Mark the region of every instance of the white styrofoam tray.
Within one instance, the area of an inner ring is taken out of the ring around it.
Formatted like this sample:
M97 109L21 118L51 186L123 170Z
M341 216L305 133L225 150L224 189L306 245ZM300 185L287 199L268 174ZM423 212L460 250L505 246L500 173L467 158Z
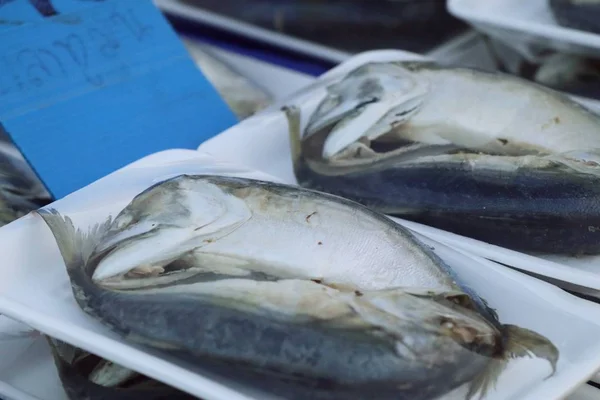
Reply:
M3 262L0 266L4 278L0 283L0 313L24 323L35 329L207 400L275 399L268 393L239 384L227 378L213 375L198 367L162 355L155 351L128 343L83 312L74 300L65 267L52 234L39 216L31 214L0 229L0 245L5 247ZM419 235L424 242L435 248L435 252L448 262L469 286L483 295L498 312L502 322L526 327L545 335L559 348L561 355L555 376L544 380L550 371L548 363L538 358L513 360L498 380L497 389L485 399L559 399L573 392L600 368L600 306L575 297L547 283L459 250L455 250ZM214 173L277 181L281 179L229 163L220 163L200 153L188 150L172 150L152 155L128 166L52 204L60 212L71 217L77 227L83 227L105 220L107 215L116 213L138 193L159 181L181 174ZM257 141L248 147L249 152L266 159L271 158L270 147L261 141ZM464 387L452 393L449 399L460 399L465 393ZM222 152L235 137L224 135ZM244 130L248 138L257 137L260 131ZM274 170L275 175L282 175L281 171ZM19 388L27 393L29 388Z
M61 385L52 355L46 340L26 326L5 316L0 315L0 399L7 400L68 400L67 396Z
M545 50L551 49L556 51L600 56L600 35L592 33L560 26L555 20L552 14L547 0L448 0L448 11L456 17L468 22L478 30L496 38L517 50L525 57L531 61L539 61Z

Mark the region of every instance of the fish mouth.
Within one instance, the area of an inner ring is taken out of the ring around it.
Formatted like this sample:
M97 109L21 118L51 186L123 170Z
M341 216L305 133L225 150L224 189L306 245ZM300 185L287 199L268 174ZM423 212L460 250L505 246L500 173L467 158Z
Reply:
M100 255L100 260L92 275L92 280L97 281L102 281L116 276L123 275L140 265L145 265L161 261L158 252L154 251L152 247L148 247L144 246L144 239L151 239L159 230L164 228L160 227L155 224L137 224L123 230L113 229L107 231L102 241L98 244L94 250L94 254Z
M163 267L183 257L192 252L219 240L232 233L250 219L251 213L243 208L240 213L232 213L228 215L216 215L198 225L182 226L149 220L135 223L123 229L117 227L113 230L109 230L95 250L95 254L105 254L101 258L92 275L92 280L101 281L125 275L131 272L139 272L152 274L162 271Z
M206 235L196 233L202 229L196 231L163 225L154 225L150 224L146 226L135 226L120 232L110 233L105 240L95 249L95 253L102 255L92 275L92 280L99 282L115 279L129 275L146 274L153 275L162 270L164 266L182 257L187 253L202 246L207 244Z
M344 118L334 127L324 142L322 156L327 159L331 158L338 154L360 139L374 140L388 133L406 121L417 112L422 103L422 96L411 94L384 99L371 103L356 110L356 116L352 115Z
M340 81L327 87L327 95L314 112L305 131L305 139L317 132L330 129L322 147L322 158L327 159L331 158L362 138L373 140L389 132L407 121L420 110L429 91L429 83L412 75L409 71L398 65L391 63L373 63L362 66L351 72Z
M338 123L348 117L358 114L368 106L368 105L376 103L380 100L378 97L374 97L360 101L356 100L352 101L344 101L338 96L332 95L328 95L322 104L321 108L316 114L307 127L306 131L308 137L311 134L333 127Z
M124 230L114 229L108 230L104 236L102 241L96 247L95 251L99 253L106 252L119 246L151 234L161 228L154 223L146 224L148 223L142 223L133 225Z

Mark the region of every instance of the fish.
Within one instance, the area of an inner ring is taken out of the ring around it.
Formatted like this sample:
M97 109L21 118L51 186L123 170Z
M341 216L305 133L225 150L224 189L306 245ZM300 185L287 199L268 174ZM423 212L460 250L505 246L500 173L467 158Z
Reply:
M464 22L448 13L445 0L381 0L377 1L363 0L290 0L286 1L274 0L181 0L184 4L271 31L316 43L349 53L356 53L377 48L401 48L405 50L419 53L429 51L457 35L467 31L468 27ZM321 64L323 60L315 60Z
M292 103L281 108L288 121L294 175L300 186L348 198L381 213L414 221L507 248L531 253L596 254L600 251L600 117L561 93L515 76L460 67L443 67L431 61L371 62L358 67L327 86L324 95L302 130L300 106Z
M482 40L486 47L494 65L489 68L490 70L515 75L567 94L592 99L600 100L600 58L567 53L544 49L539 51L533 58L524 56L507 45L496 40L486 37Z
M265 89L236 70L228 63L223 60L213 51L209 47L198 42L183 37L182 40L186 48L194 60L196 64L234 113L238 119L243 120L255 114L265 108L272 103L273 99L272 95Z
M579 96L596 99L600 100L600 60L592 58L563 53L554 53L536 67L531 78L536 82L542 84L553 89Z
M409 231L385 216L348 199L299 187L247 178L186 174L163 180L140 193L116 215L87 229L75 228L71 218L50 207L35 211L51 230L67 269L75 301L84 312L131 343L145 346L288 399L370 399L376 391L378 399L411 400L433 399L463 385L468 385L468 397L487 392L510 359L534 355L550 362L553 375L560 352L547 337L525 328L501 323L496 312L429 248Z
M51 203L53 199L20 152L12 143L0 125L0 226L3 226L27 214L31 211Z
M549 6L552 14L559 25L565 27L593 33L600 34L600 0L549 0Z
M69 400L192 400L197 398L146 376L100 357L52 337L43 335L49 345L54 362L61 382Z

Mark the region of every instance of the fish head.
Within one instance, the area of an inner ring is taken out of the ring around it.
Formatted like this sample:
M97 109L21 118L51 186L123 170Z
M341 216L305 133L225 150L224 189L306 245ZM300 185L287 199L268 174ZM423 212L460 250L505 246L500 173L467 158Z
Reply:
M439 331L442 335L451 339L462 347L483 355L493 356L501 344L501 336L500 332L496 326L484 316L473 310L460 307L448 308L446 312L442 312L437 315L435 320L439 327Z
M404 290L400 291L392 289L362 296L368 301L379 309L397 317L402 321L410 323L413 327L417 327L418 335L430 336L432 341L438 341L441 345L449 340L456 343L462 347L483 354L490 354L494 352L501 340L500 332L494 322L479 312L475 300L463 292L441 292L430 290L425 293L408 293L412 290Z
M472 305L468 295L460 292L426 291L422 293L414 293L412 288L403 288L399 287L367 292L360 292L358 296L347 295L352 307L366 323L377 327L379 331L392 340L397 357L425 365L429 368L433 366L455 368L458 358L470 362L484 363L495 355L502 342L502 334L492 323L472 309Z
M182 175L155 185L135 197L130 204L117 215L93 253L104 254L93 274L93 279L100 280L127 273L134 268L142 266L152 266L159 267L177 259L187 253L222 237L231 232L250 218L251 213L243 200L229 193L208 177Z
M329 86L325 97L312 115L305 132L304 138L325 130L330 130L322 148L322 158L329 159L363 137L372 140L392 130L419 110L430 87L427 82L419 78L410 71L398 64L381 62L365 64L352 71L339 81Z

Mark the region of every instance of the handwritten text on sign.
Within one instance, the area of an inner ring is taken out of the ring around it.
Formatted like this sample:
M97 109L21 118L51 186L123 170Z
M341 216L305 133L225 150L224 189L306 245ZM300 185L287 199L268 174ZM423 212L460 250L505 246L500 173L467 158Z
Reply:
M0 116L10 107L12 113L27 112L41 105L35 101L31 102L31 96L43 96L52 92L62 92L66 96L80 95L87 85L97 87L130 78L132 71L139 69L138 74L147 70L150 62L160 58L160 52L167 50L154 47L153 28L152 21L147 21L131 7L120 7L117 3L108 7L99 8L97 14L86 16L85 24L76 14L71 14L62 22L60 16L52 18L58 22L41 26L34 45L29 41L21 41L16 37L11 40L4 40L6 36L19 35L19 30L4 33L2 42L9 43L0 49Z

